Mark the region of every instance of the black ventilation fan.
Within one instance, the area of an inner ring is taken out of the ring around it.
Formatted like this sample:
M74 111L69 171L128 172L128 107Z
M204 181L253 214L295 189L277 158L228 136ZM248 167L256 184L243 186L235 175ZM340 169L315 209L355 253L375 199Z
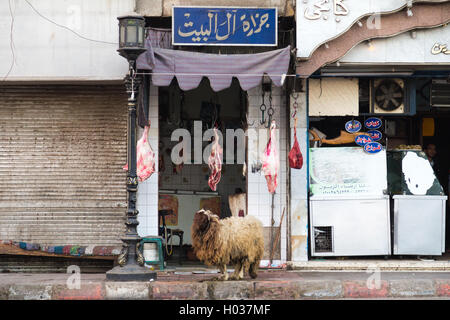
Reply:
M379 108L385 111L391 111L395 110L400 107L403 103L404 96L403 89L395 80L384 80L375 88L375 102Z

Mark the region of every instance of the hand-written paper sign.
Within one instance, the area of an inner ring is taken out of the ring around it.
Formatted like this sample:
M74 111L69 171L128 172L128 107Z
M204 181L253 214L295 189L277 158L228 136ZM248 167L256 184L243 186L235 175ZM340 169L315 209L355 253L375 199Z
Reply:
M344 184L322 185L311 185L313 194L328 195L348 195L365 194L370 193L370 189L372 186L368 184L364 183L357 183L353 184Z
M219 7L182 7L174 6L172 17L172 37L173 45L228 45L263 46L277 46L277 8L241 8Z
M322 147L320 148L310 148L310 190L313 195L383 195L383 190L387 188L387 170L386 151L383 149L375 154L369 154L360 147Z

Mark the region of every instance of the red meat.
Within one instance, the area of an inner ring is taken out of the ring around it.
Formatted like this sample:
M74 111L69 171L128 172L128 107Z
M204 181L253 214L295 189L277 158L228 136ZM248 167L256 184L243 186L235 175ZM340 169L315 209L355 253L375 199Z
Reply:
M147 127L146 125L142 136L137 143L136 149L137 151L137 165L136 169L138 178L140 182L142 182L149 178L155 171L155 154L152 149L148 141L148 132L150 128L150 123ZM128 163L123 168L124 170L128 170Z
M210 175L208 180L208 184L212 191L216 191L216 187L219 182L221 178L222 160L223 150L219 143L219 138L217 133L217 129L214 129L215 138L211 149L211 153L208 159L208 163L210 171Z
M297 138L296 132L296 128L294 125L294 143L292 148L290 151L288 156L289 162L290 167L296 169L301 169L303 165L303 158L299 145Z
M279 167L279 158L276 137L276 124L273 120L270 127L270 137L264 152L262 159L262 171L265 176L267 183L269 192L274 194L277 187L278 180L277 179Z

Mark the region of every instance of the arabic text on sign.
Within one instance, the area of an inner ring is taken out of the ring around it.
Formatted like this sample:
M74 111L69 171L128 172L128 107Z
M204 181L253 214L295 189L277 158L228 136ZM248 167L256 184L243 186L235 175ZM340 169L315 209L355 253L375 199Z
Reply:
M365 122L365 127L369 129L377 129L381 127L382 125L382 121L378 118L373 117L368 119Z
M367 132L372 139L372 140L377 141L381 139L382 137L382 135L380 131L376 130L371 130Z
M373 142L373 140L369 137L371 136L365 135L360 135L355 138L355 143L361 146L363 146L368 143Z
M275 45L276 19L276 9L254 9L241 8L237 9L229 8L203 8L177 7L176 15L174 10L174 43L178 44L185 43L226 43L262 44Z
M382 145L380 143L376 142L370 142L372 143L367 143L364 147L365 152L374 153L378 152L382 150Z
M325 20L329 17L323 13L326 12L330 12L330 6L331 0L320 0L315 3L312 8L306 8L304 12L305 18L311 20L318 20L323 16ZM346 0L333 0L333 14L337 16L345 16L350 12L344 2Z
M434 56L435 55L442 53L448 55L450 55L450 49L448 49L446 44L435 43L432 48L431 52Z
M361 123L359 121L355 120L350 120L345 124L345 128L347 132L352 133L358 132L361 128Z

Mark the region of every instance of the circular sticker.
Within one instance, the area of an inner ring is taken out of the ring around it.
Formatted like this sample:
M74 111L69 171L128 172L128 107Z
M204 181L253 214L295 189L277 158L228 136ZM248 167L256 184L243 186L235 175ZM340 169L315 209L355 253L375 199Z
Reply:
M372 138L368 135L366 134L362 134L355 137L355 143L360 146L364 146L368 143L373 142Z
M364 147L364 149L367 153L371 153L372 154L380 152L382 149L382 145L380 143L376 142L369 142L371 143L367 143Z
M360 131L362 127L361 123L357 120L349 120L345 125L345 130L350 133L355 133Z
M366 128L371 129L377 129L381 127L382 125L382 120L378 118L374 117L372 117L367 119L366 119L364 123Z
M379 141L382 137L382 133L380 131L376 130L370 130L367 132L370 137L371 137L373 141Z

